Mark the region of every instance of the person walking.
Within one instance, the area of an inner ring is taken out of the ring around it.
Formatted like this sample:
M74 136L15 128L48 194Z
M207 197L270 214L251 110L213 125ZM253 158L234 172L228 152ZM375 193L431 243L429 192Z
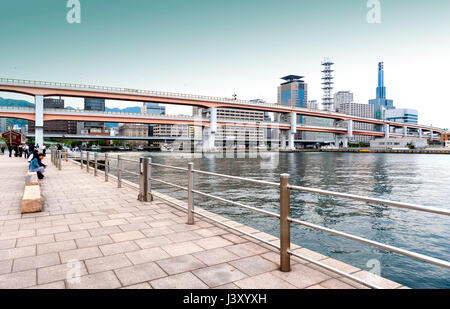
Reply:
M29 146L29 150L28 157L28 159L30 155L31 156L34 152L34 151L36 148L34 144L30 144Z
M5 150L5 145L2 144L1 147L1 151L4 156Z
M29 148L28 144L26 144L23 146L24 158L27 159L28 159L29 155Z
M22 157L23 153L23 145L21 144L19 145L18 146L18 153L19 151L18 156L21 157Z
M46 155L46 146L44 143L42 149L43 152L42 152L45 157Z
M12 155L12 151L13 147L11 143L8 144L9 157L13 156Z

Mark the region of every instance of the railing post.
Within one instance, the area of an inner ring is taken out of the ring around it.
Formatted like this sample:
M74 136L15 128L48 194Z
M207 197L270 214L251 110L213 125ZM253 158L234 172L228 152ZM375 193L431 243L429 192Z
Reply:
M95 152L94 155L94 176L97 176L98 162L97 156L97 152Z
M121 174L121 166L122 164L121 157L119 154L117 157L117 172L118 188L121 188L122 187Z
M86 162L87 160L86 165L86 172L90 173L89 172L90 158L90 154L89 150L86 154Z
M62 154L60 150L58 150L57 153L57 162L58 170L61 170L62 168Z
M152 192L152 158L148 158L149 167L148 172L148 182L149 190L150 200L152 201L154 200Z
M105 159L104 157L105 161L104 160L105 167L105 182L108 182L109 166L108 155L109 154L105 153Z
M193 194L194 186L194 174L193 169L194 171L194 163L190 162L192 163L188 163L188 220L187 224L192 225L194 224L194 212L193 214L194 208L194 198Z
M280 270L283 272L288 272L291 270L290 261L290 255L288 252L290 249L290 224L289 220L290 210L290 190L288 187L290 174L281 174L280 177Z
M68 162L68 150L65 150L65 161Z
M80 164L82 170L83 168L83 151L80 151Z
M151 198L149 198L149 159L147 158L140 158L140 192L138 198L139 201L147 202L151 201Z

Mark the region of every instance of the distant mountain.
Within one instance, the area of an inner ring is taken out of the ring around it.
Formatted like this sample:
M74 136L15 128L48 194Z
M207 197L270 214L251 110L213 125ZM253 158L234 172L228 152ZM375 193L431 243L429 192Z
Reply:
M117 108L106 108L106 111L112 112L116 112L133 113L141 113L141 107L136 106L134 107L127 107L123 109Z
M0 106L13 107L32 107L35 105L25 100L23 100L5 99L1 97L0 98Z

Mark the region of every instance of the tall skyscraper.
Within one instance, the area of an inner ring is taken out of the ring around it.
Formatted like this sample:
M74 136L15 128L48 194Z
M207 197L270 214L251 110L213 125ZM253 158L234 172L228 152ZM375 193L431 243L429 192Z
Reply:
M369 100L369 104L374 104L374 114L375 118L380 119L386 119L384 114L386 110L395 109L393 104L393 100L386 99L386 89L384 83L384 63L380 62L378 65L378 86L376 92L376 99Z
M349 103L341 103L339 112L349 115L368 118L374 118L374 106L370 104L363 104L351 102ZM375 131L375 124L364 123L353 121L353 129L356 130L371 131ZM374 137L368 136L358 135L354 135L352 139L353 142L370 142ZM345 127L348 125L344 122L341 127Z
M84 101L84 110L91 111L105 111L105 101L104 99L92 98L85 98ZM85 122L83 126L87 129L96 128L102 128L104 127L104 123L100 122Z
M308 90L307 84L303 80L303 76L289 75L281 78L286 81L278 87L278 104L285 105L293 107L306 107L308 100Z
M7 118L0 118L0 133L6 132L8 128L7 127Z

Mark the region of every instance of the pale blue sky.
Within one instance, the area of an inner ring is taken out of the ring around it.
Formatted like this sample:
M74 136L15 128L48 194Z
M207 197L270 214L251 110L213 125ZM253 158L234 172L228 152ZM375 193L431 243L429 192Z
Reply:
M326 55L336 62L336 90L352 90L356 101L364 103L375 96L378 61L385 61L387 94L398 107L418 108L420 123L449 127L450 104L447 92L447 76L450 66L447 58L450 53L450 0L381 0L382 23L378 24L367 24L367 0L286 0L282 1L270 0L82 0L82 24L67 24L66 19L66 0L46 0L34 1L3 1L0 5L0 57L1 77L95 84L154 90L172 91L229 97L235 91L241 99L261 98L275 103L279 78L288 74L304 75L309 85L309 98L320 100L322 96L320 84L320 62ZM184 112L179 107L168 112ZM2 97L14 96L0 93Z

